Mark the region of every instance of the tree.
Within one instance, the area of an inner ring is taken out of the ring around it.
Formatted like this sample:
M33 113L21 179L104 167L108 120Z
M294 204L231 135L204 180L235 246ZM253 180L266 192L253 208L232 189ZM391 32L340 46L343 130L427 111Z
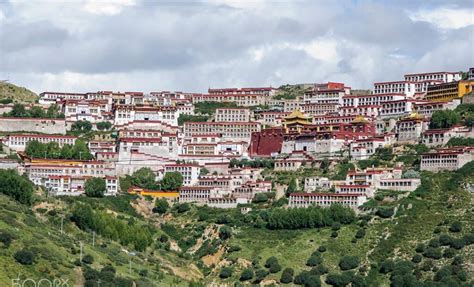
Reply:
M321 256L311 255L313 256L310 256L306 263L306 265L311 267L316 266L321 263L322 263L322 259Z
M289 197L289 195L296 192L297 190L297 186L296 179L293 177L290 181L288 186L285 192L286 196Z
M343 256L340 261L339 264L339 268L340 266L341 270L348 270L356 268L358 266L360 262L358 257L356 256Z
M156 200L155 207L153 208L153 212L158 212L156 213L162 214L166 213L169 207L168 201L164 198L163 198Z
M291 283L293 281L294 271L292 268L285 268L282 273L280 280L281 283L286 284Z
M449 229L449 231L456 233L461 232L462 230L462 223L460 221L456 221L452 223Z
M6 249L7 248L8 248L15 237L10 233L5 231L1 231L3 232L0 232L0 241Z
M156 176L154 172L149 168L145 167L144 167L135 171L132 176L132 184L139 187L147 189L156 189L157 185L155 180Z
M25 177L20 176L16 170L0 170L0 192L6 195L11 197L17 201L23 204L31 204L34 191L34 184Z
M94 261L94 259L92 255L86 254L88 255L86 255L82 258L82 262L84 262L86 264L92 264Z
M14 255L15 260L19 263L23 265L31 265L33 264L35 260L35 256L34 253L29 250L22 249L24 250L17 251Z
M32 106L29 111L30 117L35 118L42 118L46 117L46 115L44 111L41 107L37 106Z
M80 120L75 122L71 125L71 131L77 132L80 133L84 133L88 132L92 130L92 125L89 121L83 120L85 121Z
M232 235L232 231L230 227L226 226L222 226L219 230L219 238L222 238L220 239L225 240L231 237Z
M219 276L221 279L225 279L231 277L233 272L233 271L231 267L223 267L220 272L219 275Z
M430 128L432 129L436 129L449 128L459 123L461 119L459 114L457 112L450 110L438 110L433 113L430 122Z
M72 157L73 159L86 160L90 160L93 158L87 145L83 140L81 140L77 139L72 149Z
M254 275L253 269L251 268L247 268L245 269L244 269L240 277L240 281L246 281L252 279Z
M392 160L394 156L393 153L393 149L390 147L380 147L376 149L376 153L375 153L381 160L388 161Z
M100 122L96 123L96 128L99 130L109 130L112 126L113 125L109 122Z
M106 192L106 183L104 179L102 178L94 177L86 180L85 185L85 194L89 197L103 197L105 192Z
M350 274L346 273L337 274L335 273L331 273L327 275L326 280L325 282L330 285L333 286L346 286L351 282L351 278Z
M266 194L264 193L256 193L252 201L254 203L263 203L268 201L268 198Z
M178 172L166 172L161 183L162 190L169 191L174 191L179 190L183 183L183 176Z
M46 117L49 118L64 118L64 114L63 114L59 112L60 108L58 105L54 104L53 104L49 106L47 111L46 113Z
M8 116L13 117L29 117L29 113L26 110L24 105L20 104L14 104L13 108L12 109L8 114Z

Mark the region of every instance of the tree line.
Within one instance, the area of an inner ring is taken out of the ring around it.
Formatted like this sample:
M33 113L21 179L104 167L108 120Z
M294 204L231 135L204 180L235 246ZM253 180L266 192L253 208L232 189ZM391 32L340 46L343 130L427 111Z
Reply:
M356 220L355 212L351 209L338 204L333 204L328 208L324 208L316 206L311 206L307 208L294 208L284 209L276 208L271 210L268 215L267 226L270 229L289 229L312 228L330 226L335 223L346 224L350 224Z
M126 190L132 186L138 187L151 190L174 191L179 190L183 183L183 176L178 172L167 172L161 181L156 181L156 174L149 168L141 168L137 170L131 175L132 176L128 175L121 179L121 189Z
M61 148L57 142L41 143L37 140L33 140L28 142L25 149L25 152L29 157L34 158L62 159L85 160L91 160L93 157L87 145L84 141L80 140L76 140L74 145L65 144Z
M0 192L12 198L21 203L26 204L31 204L34 191L34 184L27 178L19 175L16 170L0 170Z
M43 108L39 106L34 106L28 109L23 105L18 103L15 104L10 112L6 112L2 115L6 117L25 118L59 118L63 119L65 117L63 113L61 113L58 105L54 104L49 106L45 113Z

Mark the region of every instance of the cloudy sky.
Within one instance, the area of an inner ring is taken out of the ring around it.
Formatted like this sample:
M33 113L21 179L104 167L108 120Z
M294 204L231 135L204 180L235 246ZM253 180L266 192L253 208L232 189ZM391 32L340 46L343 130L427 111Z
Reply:
M0 78L28 87L37 92L48 90L80 92L103 90L126 91L140 91L177 90L203 93L208 87L250 86L277 86L288 83L340 81L355 88L371 88L374 81L400 80L405 73L431 71L459 71L474 66L474 5L472 0L397 0L382 0L244 1L215 0L199 1L105 0L22 1L0 0Z

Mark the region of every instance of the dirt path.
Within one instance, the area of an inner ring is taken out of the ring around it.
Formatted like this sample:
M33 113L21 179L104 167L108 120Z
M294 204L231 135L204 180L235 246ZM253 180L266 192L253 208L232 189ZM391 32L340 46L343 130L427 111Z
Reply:
M76 275L76 280L74 286L75 287L83 287L85 284L85 280L82 271L80 267L76 267L75 266L74 271Z

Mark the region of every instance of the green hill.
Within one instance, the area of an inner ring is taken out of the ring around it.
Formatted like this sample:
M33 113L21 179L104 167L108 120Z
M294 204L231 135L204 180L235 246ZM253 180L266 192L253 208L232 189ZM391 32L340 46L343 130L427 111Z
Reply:
M131 286L132 282L139 286L188 286L194 280L193 286L208 286L212 284L232 286L239 281L246 285L259 282L279 285L284 269L292 267L294 280L308 286L329 286L326 282L346 287L351 281L353 286L459 286L471 286L474 275L474 220L470 190L474 183L474 161L457 172L422 173L422 185L414 192L378 191L375 198L366 203L362 213L339 224L327 222L319 227L300 229L268 229L270 220L290 220L289 224L310 218L286 218L278 217L283 211L275 203L264 202L251 205L252 209L248 214L242 214L239 209L226 210L175 204L163 215L152 213L153 199L127 195L97 199L84 197L48 198L41 194L36 195L32 208L0 195L0 286L10 286L12 278L62 278L81 286L92 278L113 282L113 286ZM19 263L18 252L22 250L34 254L32 265ZM79 261L81 243L83 247L83 263ZM12 239L10 244L2 244L9 235ZM143 238L142 234L149 234L151 241ZM65 219L61 234L61 218ZM116 270L113 275L108 269Z
M10 99L14 102L25 103L32 103L38 100L38 95L24 87L20 87L10 83L0 81L0 100Z

